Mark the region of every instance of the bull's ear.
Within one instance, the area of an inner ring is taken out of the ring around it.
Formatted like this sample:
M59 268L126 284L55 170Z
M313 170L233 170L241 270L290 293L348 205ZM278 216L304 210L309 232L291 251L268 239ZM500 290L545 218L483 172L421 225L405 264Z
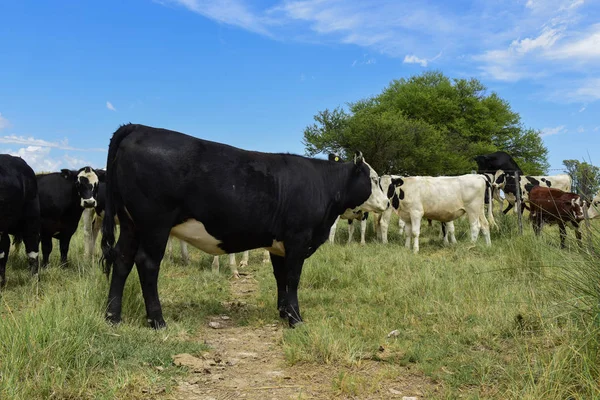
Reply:
M70 180L74 180L76 177L78 172L67 169L61 169L60 175L65 179Z
M363 157L362 152L358 151L356 151L354 159L354 163L357 165L361 165L362 164L364 160Z
M332 153L331 155L330 153L328 157L329 161L340 162L341 160L341 158L337 155Z
M106 172L105 170L97 169L95 170L94 170L97 176L98 176L98 180L101 182L105 182L106 176Z

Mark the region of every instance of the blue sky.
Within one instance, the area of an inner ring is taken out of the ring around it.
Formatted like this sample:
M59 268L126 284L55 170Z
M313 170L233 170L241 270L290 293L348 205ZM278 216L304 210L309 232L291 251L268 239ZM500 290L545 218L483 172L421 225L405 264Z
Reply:
M0 152L22 155L37 172L86 166L104 167L109 138L120 124L130 122L158 126L252 150L303 153L302 132L317 112L379 93L391 80L438 69L451 77L475 77L510 103L525 125L543 131L552 168L561 168L563 159L584 159L600 166L600 4L581 0L466 1L334 0L211 0L51 1L0 1Z

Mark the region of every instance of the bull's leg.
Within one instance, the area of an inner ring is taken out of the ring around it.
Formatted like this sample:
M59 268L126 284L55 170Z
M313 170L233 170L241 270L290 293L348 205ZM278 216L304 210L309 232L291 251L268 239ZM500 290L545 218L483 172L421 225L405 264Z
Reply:
M455 244L457 243L455 235L455 227L453 221L451 221L446 223L446 227L448 238L449 236L450 242L451 244Z
M68 265L68 254L72 233L62 233L59 239L59 245L61 257L61 266L63 267L67 267Z
M349 219L348 222L348 239L347 243L350 244L352 241L354 233L354 227L355 227L353 219Z
M216 273L218 273L220 268L219 256L214 256L211 267L213 272Z
M232 274L234 278L238 279L240 276L237 267L237 265L235 257L235 253L230 253L228 259L229 257L229 266Z
M2 233L0 240L0 288L4 287L6 283L5 273L7 261L9 253L10 247L10 238L8 233Z
M180 245L182 262L184 265L188 265L189 263L189 256L187 243L182 240L180 240Z
M329 241L332 245L335 241L335 236L336 232L337 224L340 218L338 216L332 226L330 230Z
M363 218L361 221L361 239L360 243L363 245L366 243L365 238L366 234L367 222L367 218Z
M288 302L287 293L288 289L287 282L287 276L285 266L285 261L284 257L278 256L271 253L270 256L273 268L273 273L276 280L277 290L277 309L278 309L280 318L288 318L287 310Z
M49 263L49 257L52 251L53 246L52 242L52 238L53 237L45 235L41 237L42 250L43 258L42 263L42 267L47 267Z
M121 314L123 290L127 278L133 266L134 258L139 246L139 238L138 238L131 221L121 219L120 235L114 250L116 255L113 267L105 317L110 323L116 324L121 321Z
M565 248L566 230L566 229L565 225L563 221L559 221L558 224L560 235L560 246L561 248Z
M242 259L239 264L240 268L246 267L248 266L249 256L249 251L244 251L242 255Z
M160 264L164 256L166 244L169 236L169 229L158 230L158 229L154 231L145 233L140 239L140 244L135 255L135 260L146 308L147 321L152 328L157 329L166 327L159 298L157 285L160 268Z
M413 251L415 254L419 252L419 246L420 226L423 213L411 213L410 218L411 233L413 238ZM407 234L408 237L408 231Z
M270 261L270 252L267 250L263 250L263 256L262 263L269 263Z

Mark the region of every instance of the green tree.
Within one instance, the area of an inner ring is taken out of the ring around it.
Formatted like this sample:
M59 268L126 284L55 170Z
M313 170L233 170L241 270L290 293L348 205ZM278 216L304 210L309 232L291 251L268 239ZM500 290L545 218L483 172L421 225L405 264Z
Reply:
M581 162L577 160L564 160L563 163L565 165L566 171L571 177L572 181L572 191L583 196L586 200L591 200L598 191L600 187L600 168L586 162Z
M362 151L367 161L380 173L399 173L409 175L449 175L467 173L476 166L472 159L475 155L504 150L513 155L526 173L539 174L547 169L547 151L542 142L538 131L524 128L520 121L520 116L511 110L509 104L494 93L487 95L485 86L475 79L449 79L439 72L427 72L421 75L395 80L378 95L348 104L348 112L339 107L332 111L324 110L315 115L315 122L304 130L304 141L307 155L334 152L346 157L358 149Z

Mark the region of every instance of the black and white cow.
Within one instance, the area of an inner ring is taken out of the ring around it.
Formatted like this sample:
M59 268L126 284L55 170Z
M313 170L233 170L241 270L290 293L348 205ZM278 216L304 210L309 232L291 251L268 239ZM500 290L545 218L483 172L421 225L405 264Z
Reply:
M377 175L358 152L353 162L339 163L288 154L274 154L243 150L222 144L195 138L181 133L139 125L128 124L119 128L111 138L107 162L107 201L103 226L102 248L107 272L113 267L106 318L115 324L121 320L121 307L124 284L135 261L138 270L150 326L160 328L165 326L157 288L159 270L169 233L212 255L238 252L261 247L270 251L277 288L277 305L281 318L287 318L291 326L301 322L297 291L303 264L327 239L332 224L345 210L359 207L365 210L383 212L389 201L379 187ZM114 215L118 215L121 225L119 240L115 246Z
M31 272L34 275L38 273L38 260L40 217L40 212L37 183L34 172L23 159L2 153L0 157L0 287L4 286L6 282L5 271L10 248L10 234L14 235L22 239L25 245Z
M504 192L516 194L516 181L514 177L517 171L519 175L523 175L523 172L514 159L507 153L503 151L498 151L496 152L484 155L479 155L474 158L478 166L477 172L480 174L491 174L495 175L497 171L502 170L508 173ZM502 204L502 199L500 198L498 190L493 190L494 198ZM502 212L505 214L511 209L512 209L514 204L509 203L508 207Z
M412 236L413 242L413 250L416 254L419 250L420 223L422 218L426 218L446 223L445 242L447 242L446 234L450 235L451 241L455 243L453 221L466 214L469 220L471 232L471 240L475 242L481 229L487 245L491 245L488 220L485 215L484 199L487 187L485 178L477 174L468 174L459 176L445 177L430 177L426 176L404 177L392 175L391 180L396 192L391 202L393 208L398 215L405 223L406 247L410 248ZM488 217L493 220L492 208L490 204L488 211Z
M43 257L42 265L47 267L52 249L52 238L59 239L61 262L64 266L67 262L67 256L71 238L76 231L84 208L92 208L96 207L99 181L104 179L104 174L99 169L98 173L92 168L88 166L77 170L62 169L61 172L37 175L41 220L41 226L40 233Z
M571 177L567 174L560 174L551 176L541 176L523 175L519 176L519 187L523 206L521 212L526 208L529 202L529 194L534 187L538 186L558 189L565 192L570 192L572 183ZM509 180L511 179L511 174L499 169L495 175L493 184L496 194L499 189L503 190L510 207L503 211L506 213L515 205L516 199L516 184L507 189ZM513 181L516 182L513 177Z

